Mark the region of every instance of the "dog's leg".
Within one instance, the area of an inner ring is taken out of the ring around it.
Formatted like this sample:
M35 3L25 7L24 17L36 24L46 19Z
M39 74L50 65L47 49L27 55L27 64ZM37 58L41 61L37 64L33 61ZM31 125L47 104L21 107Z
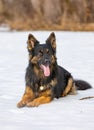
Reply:
M69 93L71 95L76 95L77 94L77 90L74 82L73 85Z
M62 95L63 97L67 95L72 89L73 85L73 79L71 77L68 81L68 83Z
M48 97L44 96L41 96L28 103L27 104L28 107L36 107L40 105L41 104L43 104L51 102L52 99L51 96L46 96Z
M20 102L18 102L17 107L20 107L18 108L26 106L26 104L34 99L34 94L31 88L27 86L26 85L26 89L24 94Z

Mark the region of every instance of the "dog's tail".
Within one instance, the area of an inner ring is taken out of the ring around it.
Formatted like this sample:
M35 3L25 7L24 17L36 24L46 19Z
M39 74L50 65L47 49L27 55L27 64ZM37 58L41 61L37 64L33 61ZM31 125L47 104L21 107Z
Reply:
M81 80L74 80L77 90L84 90L92 88L92 87L88 82Z

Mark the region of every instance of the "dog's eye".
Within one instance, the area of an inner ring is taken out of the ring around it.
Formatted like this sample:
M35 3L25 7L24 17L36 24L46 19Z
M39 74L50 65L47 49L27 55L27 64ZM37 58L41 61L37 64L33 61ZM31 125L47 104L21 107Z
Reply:
M48 49L46 50L47 54L49 54L49 50Z
M39 53L40 56L43 56L43 50L40 50Z

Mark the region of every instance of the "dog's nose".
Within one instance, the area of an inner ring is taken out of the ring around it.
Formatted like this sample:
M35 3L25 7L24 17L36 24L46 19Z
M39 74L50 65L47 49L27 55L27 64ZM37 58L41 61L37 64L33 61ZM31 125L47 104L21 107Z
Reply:
M45 60L45 63L49 63L50 61L47 57Z

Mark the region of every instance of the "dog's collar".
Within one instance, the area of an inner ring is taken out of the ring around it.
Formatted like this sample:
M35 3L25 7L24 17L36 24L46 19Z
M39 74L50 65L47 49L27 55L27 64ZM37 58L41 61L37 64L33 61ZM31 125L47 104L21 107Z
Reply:
M41 94L42 92L46 92L45 91L50 89L51 87L51 85L40 85L36 92L35 91L35 96L38 97L40 93Z
M41 91L43 91L45 88L45 86L40 86L39 89Z
M39 92L42 92L51 88L51 85L41 85L39 88Z
M42 81L40 82L40 86L38 87L38 91L41 92L42 92L51 88L52 88L52 85L54 88L55 84L56 86L57 80L53 79L55 80L51 80L51 82L45 85L44 85Z

